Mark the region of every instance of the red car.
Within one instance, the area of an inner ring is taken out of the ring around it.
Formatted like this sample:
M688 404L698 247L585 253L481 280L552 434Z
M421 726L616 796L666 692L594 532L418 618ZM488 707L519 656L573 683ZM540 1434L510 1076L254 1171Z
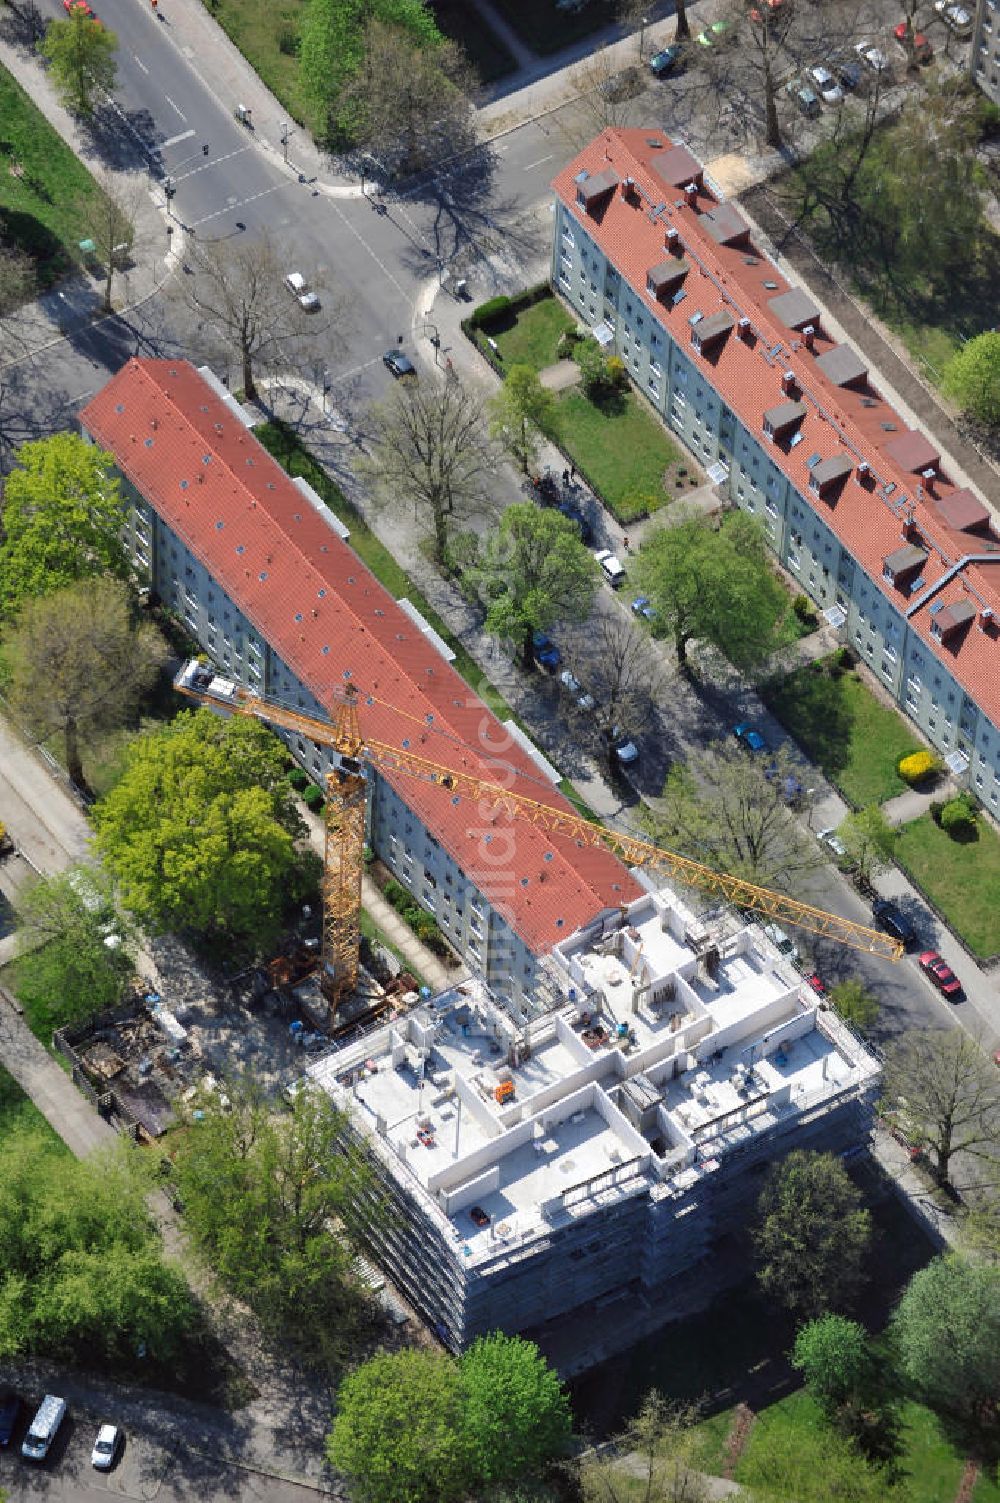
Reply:
M918 963L924 973L944 996L954 999L962 994L962 984L937 951L926 951L919 956Z
M806 977L807 984L818 996L823 997L827 995L827 987L821 978L817 973L813 972Z

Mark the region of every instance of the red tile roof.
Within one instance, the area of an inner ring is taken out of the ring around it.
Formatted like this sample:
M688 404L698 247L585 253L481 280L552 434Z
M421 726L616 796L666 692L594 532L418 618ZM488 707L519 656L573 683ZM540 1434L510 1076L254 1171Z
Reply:
M956 527L946 499L958 489L936 463L936 452L923 435L914 433L861 372L847 385L837 385L819 359L837 346L819 321L811 334L796 332L781 321L781 310L807 300L780 301L792 287L748 234L724 243L739 221L727 203L724 213L699 171L675 190L666 185L660 166L673 160L674 143L654 128L603 131L554 178L553 190L634 291L645 310L666 329L831 530L842 541L878 587L904 612L931 587L951 577L948 590L1000 615L1000 543L996 530L979 539ZM930 637L928 609L919 609L910 624L996 726L1000 728L1000 640L989 624L975 624L945 645ZM911 602L882 578L882 561L904 541L922 541L928 552L921 589ZM762 436L764 412L799 397L807 404L799 442L789 445L790 433L772 443ZM812 465L844 454L869 468L818 496L808 490ZM665 252L689 262L680 303L659 297L646 283L649 270L657 267L660 286ZM692 343L692 315L709 318L724 311L747 321L698 354ZM616 174L622 185L591 214L576 199L581 174ZM928 479L910 471L915 462L936 472ZM970 554L978 557L953 574L955 564Z
M81 413L82 427L113 454L122 473L193 553L298 678L332 713L335 689L351 679L360 689L361 730L374 740L410 748L447 766L468 770L557 809L572 809L503 727L282 470L190 364L180 361L131 359ZM494 814L487 800L477 805L400 773L384 776L534 953L541 954L606 908L631 901L641 890L619 861L607 851L579 848L569 837L549 836L525 820Z

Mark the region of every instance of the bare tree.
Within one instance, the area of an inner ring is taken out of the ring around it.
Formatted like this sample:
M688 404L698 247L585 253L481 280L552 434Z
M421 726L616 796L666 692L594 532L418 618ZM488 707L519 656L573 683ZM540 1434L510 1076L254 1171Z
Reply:
M263 363L277 369L287 364L294 346L310 335L329 334L333 320L305 310L283 283L289 262L266 233L260 239L220 240L194 244L185 252L194 274L175 283L177 294L230 348L235 348L242 366L242 385L247 398L256 399L255 369Z
M693 1429L698 1417L697 1410L667 1400L654 1389L647 1395L639 1411L613 1449L599 1454L591 1452L578 1463L579 1491L585 1503L624 1503L628 1500L642 1499L644 1503L706 1503L710 1496L708 1478L693 1465L695 1446Z
M145 188L138 174L115 175L105 172L97 175L98 193L90 192L78 200L77 211L80 226L94 243L96 256L103 266L105 275L104 306L106 312L112 311L112 288L114 273L127 265L134 242L136 220Z
M565 112L567 118L559 117L559 127L572 150L578 149L604 130L621 128L632 122L632 100L643 91L645 80L638 66L618 70L607 48L593 53L569 73L569 83L576 96L572 110Z
M374 413L374 450L370 468L381 500L412 502L416 518L431 521L435 559L440 563L446 560L450 529L454 523L482 515L491 508L490 485L496 470L496 455L488 437L483 396L454 378L439 384L411 383L396 392L391 400Z
M615 746L623 737L634 733L648 721L652 712L660 669L658 655L652 651L646 635L628 618L616 612L612 615L601 615L597 623L588 625L586 635L578 634L580 659L587 686L596 702L595 708L587 713L600 738L603 752L612 768L617 769Z
M886 1071L886 1095L904 1103L906 1116L929 1152L937 1179L949 1181L954 1157L960 1154L988 1167L992 1179L1000 1167L1000 1071L984 1051L980 1042L959 1028L906 1034L889 1052Z

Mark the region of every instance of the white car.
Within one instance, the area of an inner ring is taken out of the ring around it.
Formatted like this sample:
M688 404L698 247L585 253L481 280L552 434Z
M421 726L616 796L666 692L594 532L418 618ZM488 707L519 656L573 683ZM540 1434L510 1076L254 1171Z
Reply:
M934 0L934 11L943 20L945 25L959 37L967 37L971 34L973 27L973 19L970 13L963 7L953 3L949 0Z
M626 571L618 558L614 555L610 549L602 549L594 553L595 559L600 565L606 577L612 586L616 587L626 578Z
M124 1440L124 1435L119 1427L109 1424L103 1424L100 1429L94 1445L91 1458L93 1467L99 1470L108 1471L113 1467Z
M873 71L879 73L886 70L889 65L889 61L885 53L868 41L864 41L855 45L855 52L863 63Z
M829 69L822 65L818 65L809 69L809 76L824 102L831 105L841 103L844 98L843 89Z
M292 272L285 276L284 281L286 286L296 298L301 307L306 311L315 313L320 307L320 301L316 293L310 290L305 278L299 272Z
M837 834L834 827L828 827L817 832L817 838L820 843L828 848L836 857L841 858L845 857L847 853L843 842Z
M563 685L575 698L578 708L585 711L593 710L596 703L592 695L584 691L580 682L569 669L564 669L559 676L559 680Z
M639 751L635 744L630 739L615 745L615 754L618 761L622 766L631 766L639 760Z
M770 922L764 925L764 932L767 937L782 955L794 964L799 960L799 953L793 941L784 929L775 922Z

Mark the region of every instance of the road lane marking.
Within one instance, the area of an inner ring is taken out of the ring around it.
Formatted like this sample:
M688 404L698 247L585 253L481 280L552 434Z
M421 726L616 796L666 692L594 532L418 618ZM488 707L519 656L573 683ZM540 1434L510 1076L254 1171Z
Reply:
M133 54L134 60L143 73L148 75L149 71L148 68L137 55Z
M551 152L550 154L531 163L526 165L523 169L526 172L530 171L553 159L555 154Z
M259 192L247 198L230 203L198 220L193 221L187 228L195 229L219 217L251 204L269 195L288 187L298 185L288 182L282 182Z
M162 151L172 147L194 136L195 132L193 128L188 129L169 138L160 144L159 150Z
M181 119L186 121L186 117L183 112L175 102L169 97L171 96L164 95L167 102L175 111Z

